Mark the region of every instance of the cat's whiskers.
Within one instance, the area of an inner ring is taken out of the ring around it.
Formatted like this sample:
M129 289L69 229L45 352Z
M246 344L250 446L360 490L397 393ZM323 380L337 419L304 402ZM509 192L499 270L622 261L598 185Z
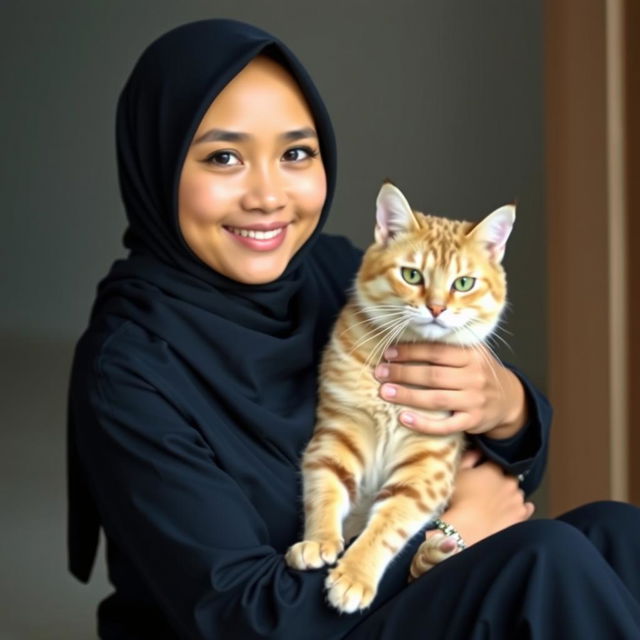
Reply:
M469 344L470 347L480 354L486 366L491 372L494 379L504 394L504 389L497 375L491 360L490 354L499 362L501 362L494 350L487 343L480 339L470 326L466 325L464 328L476 337L476 342Z
M390 303L370 304L370 305L358 303L359 311L363 311L390 310L402 310L403 312L407 308L405 303Z
M500 319L496 323L494 330L491 337L494 337L499 340L513 353L511 346L499 333L504 333L512 337L514 334L510 331L504 326L504 321Z
M392 332L384 342L381 341L378 346L379 354L375 356L376 364L380 362L384 353L391 344L403 333L405 329L410 323L410 318L406 318L404 322L398 324L396 330Z
M375 366L379 364L385 351L402 333L411 321L408 317L404 322L399 323L395 328L393 326L389 331L389 335L382 339L370 353L363 366L363 370L371 366L372 362L375 362Z
M404 323L401 319L391 326L380 336L378 341L374 347L369 353L364 363L363 367L376 366L381 362L384 352L404 330L408 323L405 319Z
M478 340L478 344L485 350L483 351L489 351L492 356L497 360L500 361L500 359L495 351L486 341L487 340ZM469 326L469 330L470 330L472 334L477 336L473 330Z
M373 318L369 315L364 314L366 316L364 320L354 323L348 326L340 335L341 336L348 332L352 329L360 325L369 323L370 324L375 325L377 320L390 319L394 316L400 316L404 315L404 311L398 310L394 312L386 312L380 313L377 317ZM358 313L364 313L364 311L359 310ZM376 309L373 306L372 309Z
M378 342L369 353L364 364L364 369L374 360L380 361L376 354L379 352L384 353L386 346L380 349L380 346L386 343L390 344L393 339L402 332L410 320L406 316L406 310L402 310L396 317L389 319L381 325L377 325L368 333L359 340L350 352L350 354L365 343L372 339L377 338Z
M396 318L388 319L380 325L374 325L373 329L359 339L349 353L351 355L356 350L371 340L381 335L383 335L388 331L393 329L398 321L402 319L402 316Z
M492 340L498 341L508 348L511 352L511 353L515 353L514 352L510 344L503 338L498 334L497 329L491 334L491 335L486 338L488 344L490 344Z
M406 312L406 305L403 303L388 303L366 304L360 301L355 304L357 305L356 314L365 316L371 318L381 314L404 313Z
M515 335L514 334L514 333L506 329L506 327L501 323L500 322L497 326L501 331L511 336Z

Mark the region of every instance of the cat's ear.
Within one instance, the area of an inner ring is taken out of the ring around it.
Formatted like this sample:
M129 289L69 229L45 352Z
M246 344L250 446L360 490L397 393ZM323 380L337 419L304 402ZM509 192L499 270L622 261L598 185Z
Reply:
M515 219L515 205L511 204L500 207L477 224L467 235L467 237L484 244L489 251L492 258L498 263L502 261L504 254L507 241L512 230Z
M376 218L375 239L377 243L386 246L391 238L399 232L410 231L418 229L419 225L408 202L400 190L390 182L385 182L381 188L376 201Z

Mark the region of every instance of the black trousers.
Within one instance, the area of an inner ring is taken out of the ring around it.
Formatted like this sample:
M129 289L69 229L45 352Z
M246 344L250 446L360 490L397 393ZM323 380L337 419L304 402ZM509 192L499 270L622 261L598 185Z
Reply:
M513 526L478 543L435 567L367 618L346 637L350 640L640 640L640 509L628 504L608 501L588 504L553 520L533 520Z

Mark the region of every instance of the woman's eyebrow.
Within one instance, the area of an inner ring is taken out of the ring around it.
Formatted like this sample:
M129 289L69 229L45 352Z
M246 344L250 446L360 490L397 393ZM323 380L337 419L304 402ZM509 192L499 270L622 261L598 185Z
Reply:
M310 127L305 127L300 129L287 132L281 135L280 137L288 141L293 141L306 138L318 138L316 131Z
M193 141L193 145L205 142L215 142L219 141L228 142L241 142L249 140L253 138L251 134L240 132L214 128L206 132ZM310 127L303 127L303 128L290 131L283 133L279 137L287 141L293 141L306 138L318 138L316 131Z
M214 128L206 132L193 141L193 145L205 142L214 142L219 141L232 142L245 141L251 137L249 134L238 132Z

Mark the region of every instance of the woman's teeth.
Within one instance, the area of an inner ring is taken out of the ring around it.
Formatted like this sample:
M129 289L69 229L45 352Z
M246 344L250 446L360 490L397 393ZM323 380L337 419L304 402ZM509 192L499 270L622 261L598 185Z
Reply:
M226 227L234 234L255 239L262 240L267 240L273 238L282 233L285 227L281 227L273 230L265 231L249 230L230 227Z

